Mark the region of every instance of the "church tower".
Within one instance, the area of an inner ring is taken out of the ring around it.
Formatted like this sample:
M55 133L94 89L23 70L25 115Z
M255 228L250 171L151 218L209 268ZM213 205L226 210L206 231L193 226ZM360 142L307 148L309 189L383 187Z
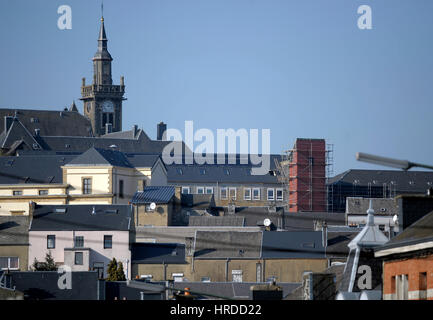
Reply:
M127 99L123 97L125 92L124 77L120 77L120 85L113 85L111 66L112 58L107 48L107 39L104 24L104 19L102 15L98 43L98 48L93 58L93 81L91 85L86 85L85 77L82 79L81 94L81 99L84 104L84 113L91 121L93 133L96 137L106 133L122 131L122 101Z

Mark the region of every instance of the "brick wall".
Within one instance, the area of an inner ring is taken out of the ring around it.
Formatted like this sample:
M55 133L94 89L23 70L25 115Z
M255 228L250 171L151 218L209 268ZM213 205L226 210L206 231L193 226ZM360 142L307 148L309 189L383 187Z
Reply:
M396 299L397 290L395 281L396 277L403 275L407 275L408 290L407 297L410 300L415 300L424 299L433 300L433 253L422 257L401 260L387 261L384 262L383 271L383 299L386 300Z

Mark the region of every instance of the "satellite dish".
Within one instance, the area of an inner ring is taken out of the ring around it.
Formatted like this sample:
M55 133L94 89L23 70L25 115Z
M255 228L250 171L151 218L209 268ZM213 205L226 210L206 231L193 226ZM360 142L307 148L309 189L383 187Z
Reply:
M263 220L265 221L263 222L266 227L269 227L271 224L271 220L267 218Z
M153 201L150 205L150 209L153 210L155 210L156 206L156 205Z

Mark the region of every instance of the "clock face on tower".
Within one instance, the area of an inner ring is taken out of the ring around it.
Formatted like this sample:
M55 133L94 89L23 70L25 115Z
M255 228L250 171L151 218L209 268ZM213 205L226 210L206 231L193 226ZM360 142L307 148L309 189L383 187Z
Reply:
M113 102L109 100L105 100L102 104L102 112L105 112L110 113L114 112L114 104Z

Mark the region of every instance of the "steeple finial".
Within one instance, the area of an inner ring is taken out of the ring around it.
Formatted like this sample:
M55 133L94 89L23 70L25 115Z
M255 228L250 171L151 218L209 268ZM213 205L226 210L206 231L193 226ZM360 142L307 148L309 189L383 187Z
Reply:
M103 22L104 21L103 14L103 1L101 1L101 21Z

